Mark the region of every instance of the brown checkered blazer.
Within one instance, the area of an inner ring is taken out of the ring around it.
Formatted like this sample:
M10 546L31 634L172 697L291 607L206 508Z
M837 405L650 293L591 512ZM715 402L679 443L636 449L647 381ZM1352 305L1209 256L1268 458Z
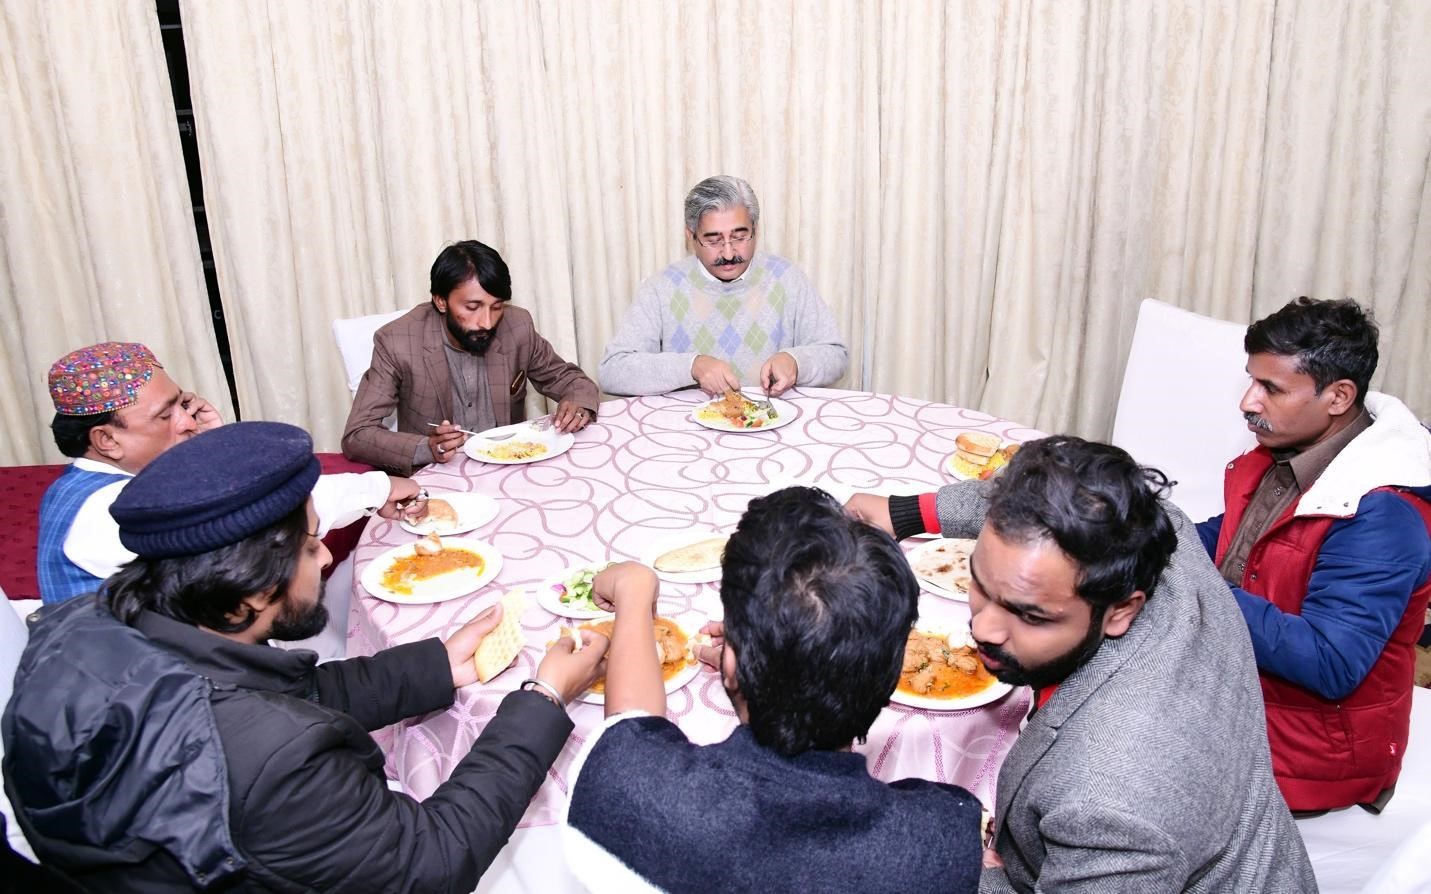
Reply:
M375 336L372 360L360 383L341 441L345 456L407 476L413 471L413 455L430 431L428 423L453 418L452 389L443 346L445 331L442 318L428 301L379 329ZM542 395L558 401L569 397L595 415L598 403L598 389L579 367L562 359L534 329L530 314L523 308L507 305L485 359L496 425L524 421L528 380ZM389 431L382 422L396 409L397 431Z

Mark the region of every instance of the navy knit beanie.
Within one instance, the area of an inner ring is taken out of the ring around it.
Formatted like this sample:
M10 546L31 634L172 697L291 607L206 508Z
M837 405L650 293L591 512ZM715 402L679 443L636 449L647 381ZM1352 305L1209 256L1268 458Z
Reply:
M121 544L143 558L164 558L199 555L242 540L270 526L306 502L319 475L319 462L313 453L310 435L293 425L270 422L236 422L197 435L159 455L122 489L109 511L119 525Z

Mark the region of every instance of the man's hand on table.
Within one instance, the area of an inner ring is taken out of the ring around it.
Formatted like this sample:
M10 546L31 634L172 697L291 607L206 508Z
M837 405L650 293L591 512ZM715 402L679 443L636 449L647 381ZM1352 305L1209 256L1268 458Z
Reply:
M893 526L889 506L889 498L869 493L856 493L845 504L845 511L856 519L877 527L893 536Z
M441 424L436 426L428 437L428 447L435 462L446 463L455 458L468 437L455 425L448 420L443 420Z
M740 381L732 367L724 361L709 355L698 355L692 365L691 376L703 392L718 397L728 391L740 391Z
M381 517L393 520L405 520L411 523L417 523L427 517L427 495L418 484L409 478L389 476L390 488L387 501L375 511Z
M564 433L579 431L588 425L594 418L594 413L570 398L564 398L559 403L553 418L553 424L558 431Z
M217 410L205 399L190 391L185 391L180 394L179 405L181 410L193 418L200 433L222 426L224 422Z
M795 385L798 375L798 367L795 358L787 352L782 351L773 355L762 365L759 375L760 384L768 396L778 396Z

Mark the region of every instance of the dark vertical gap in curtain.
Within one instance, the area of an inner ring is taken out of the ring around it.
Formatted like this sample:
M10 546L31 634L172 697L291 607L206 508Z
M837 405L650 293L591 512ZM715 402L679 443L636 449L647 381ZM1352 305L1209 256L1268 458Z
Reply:
M156 12L163 43L192 206L194 228L199 248L210 309L210 317L236 420L242 418L235 381L232 356L217 279L212 247L207 221L182 25L178 0L156 0Z

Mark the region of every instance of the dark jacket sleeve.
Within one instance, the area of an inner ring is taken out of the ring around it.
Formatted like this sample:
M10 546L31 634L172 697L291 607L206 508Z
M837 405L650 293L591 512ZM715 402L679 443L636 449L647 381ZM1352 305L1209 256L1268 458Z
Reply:
M1300 614L1285 613L1266 599L1237 587L1232 588L1249 628L1258 667L1328 699L1342 698L1359 686L1378 658L1406 610L1411 593L1426 579L1431 565L1431 543L1418 513L1397 494L1375 491L1363 498L1357 515L1331 524L1314 565Z
M320 703L345 713L370 731L407 718L450 706L455 698L448 656L440 640L433 638L414 643L398 645L371 656L319 664L315 671Z
M253 872L272 886L297 885L306 890L358 892L470 892L510 836L573 728L564 711L535 692L509 693L468 754L433 796L421 802L388 789L380 775L369 771L330 724L316 724L292 738L286 747L273 755L248 793L239 838L254 861Z

